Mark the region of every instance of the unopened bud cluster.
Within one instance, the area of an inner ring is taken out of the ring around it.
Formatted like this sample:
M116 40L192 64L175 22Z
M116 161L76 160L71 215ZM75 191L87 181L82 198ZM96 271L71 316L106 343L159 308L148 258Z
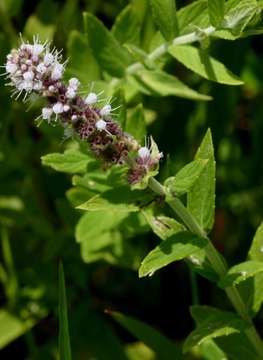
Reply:
M13 49L7 57L7 61L5 67L7 77L10 81L8 85L14 87L13 95L18 98L23 93L25 99L29 93L33 92L47 99L47 104L42 110L41 118L48 122L58 122L66 129L68 133L75 134L82 140L84 140L89 144L89 148L98 159L101 159L106 166L117 164L126 164L129 166L128 175L128 179L131 184L139 183L148 173L158 167L161 154L157 154L153 155L150 148L145 147L141 147L133 137L123 131L118 123L112 118L112 106L108 103L101 107L98 106L99 101L98 94L91 92L85 97L81 97L78 93L80 83L77 78L71 78L67 84L62 80L66 64L61 62L61 54L55 49L51 50L50 44L46 43L43 44L35 37L33 44L22 42L22 45L17 49Z

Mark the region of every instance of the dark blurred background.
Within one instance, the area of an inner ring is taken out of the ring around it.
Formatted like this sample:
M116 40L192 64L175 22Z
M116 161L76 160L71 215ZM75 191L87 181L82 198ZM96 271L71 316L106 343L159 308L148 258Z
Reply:
M0 77L0 222L2 241L1 265L9 258L12 271L8 288L0 284L0 305L4 308L9 307L22 316L32 315L42 319L28 332L15 340L0 351L1 358L38 359L55 359L58 329L57 320L57 269L59 259L63 259L68 293L70 332L74 359L123 359L119 347L133 343L135 339L116 324L104 313L104 309L115 309L140 319L152 325L168 336L180 343L194 327L188 308L192 303L192 289L189 271L184 262L172 264L149 278L138 279L137 271L100 262L86 264L81 260L79 247L74 238L74 227L80 215L64 196L71 183L70 177L41 166L40 156L53 152L63 152L62 129L46 126L36 127L33 120L38 116L39 106L33 106L27 113L25 104L10 99L10 90L5 87L5 79ZM172 166L168 171L163 161L160 179L172 174L192 158L207 128L212 129L217 165L217 177L216 218L212 239L218 249L226 256L230 265L244 260L256 229L262 219L263 184L262 180L263 94L263 39L259 36L234 41L217 41L212 43L211 53L246 82L243 87L230 87L201 80L173 62L166 67L181 78L213 96L213 102L195 102L174 97L158 98L144 96L142 100L146 108L154 112L156 119L148 128L162 151L170 156ZM40 0L33 2L20 0L10 1L0 0L0 63L4 64L6 54L17 44L19 31L29 38L35 33L48 36L58 48L63 48L65 59L67 55L69 33L73 30L82 31L82 10L96 14L109 29L118 14L128 2L123 0L74 0L62 1ZM200 303L231 309L224 294L198 275L197 280ZM159 242L156 236L148 232L138 239L145 243L145 254ZM263 320L261 311L256 322L263 333ZM8 330L0 321L0 337ZM176 2L178 8L190 2L181 0ZM4 276L0 267L0 280ZM153 358L146 354L145 359Z

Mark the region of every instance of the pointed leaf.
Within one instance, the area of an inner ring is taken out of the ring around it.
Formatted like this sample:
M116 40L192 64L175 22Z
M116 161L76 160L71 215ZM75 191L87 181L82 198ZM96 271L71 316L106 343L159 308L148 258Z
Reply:
M69 173L85 173L87 166L91 159L88 155L82 153L78 150L74 149L68 149L63 154L57 153L52 153L41 157L42 163L43 165L51 167L57 171Z
M258 274L259 273L263 272L263 262L255 261L250 260L252 261L247 261L234 266L230 269L227 273L219 282L219 286L223 288L234 285L236 285L243 281Z
M222 21L224 17L225 4L225 0L208 0L208 4L209 16L211 24L215 27L217 27Z
M134 336L141 341L155 352L161 360L181 359L182 357L181 352L177 346L174 342L167 338L152 327L138 320L120 313L118 312L109 312L110 315L122 326L127 330Z
M179 32L177 18L176 13L176 9L175 0L150 0L151 9L154 21L164 37L168 41L173 39Z
M173 195L178 196L182 195L188 192L193 186L198 179L205 168L206 164L207 164L208 160L201 159L197 159L183 167L177 174L173 177L168 178L165 182L165 185Z
M146 134L146 128L144 114L143 106L142 104L138 104L128 115L126 126L125 130L129 133L133 135L138 141L142 140Z
M190 233L186 231L182 231L184 232L179 232L173 235L164 241L147 255L144 259L139 270L139 277L143 277L147 275L151 275L157 270L162 268L175 261L181 260L187 257L206 246L207 242L206 240Z
M212 131L208 130L196 154L195 159L209 159L207 164L205 168L200 176L192 188L187 195L187 206L189 210L198 222L201 227L206 230L211 230L213 225L214 220L215 198L215 167L214 152L212 140L211 132Z
M114 36L104 25L104 24L93 15L88 13L84 13L84 24L88 37L89 44L93 52L93 54L97 60L100 66L106 71L113 76L120 77L124 76L126 67L130 62L130 58L128 53L126 49L121 46L121 45Z
M59 266L59 358L62 360L71 360L71 353L69 333L68 325L67 304L65 284L64 272L62 263L60 261Z
M244 321L234 314L229 312L220 311L220 310L207 307L198 306L194 306L191 308L191 312L194 318L198 317L198 325L196 329L188 336L184 344L183 351L188 352L193 347L197 345L201 345L204 341L215 338L223 336L227 336L233 333L238 333L244 330L247 325ZM205 309L204 313L202 308L206 308Z
M153 95L164 96L174 95L175 96L186 98L193 100L211 100L211 97L203 94L198 93L198 92L190 88L174 76L167 73L161 70L147 71L149 70L141 70L135 78L138 82L143 84L147 89L149 93Z
M249 253L249 257L251 260L255 260L262 261L263 264L263 223L261 223L261 224L258 228L255 235L251 246L248 255Z
M208 55L207 50L199 49L193 46L187 45L183 45L177 46L173 45L169 47L169 53L185 66L194 72L203 77L209 80L224 84L231 85L242 85L243 81L237 76L227 69L224 64L213 58Z

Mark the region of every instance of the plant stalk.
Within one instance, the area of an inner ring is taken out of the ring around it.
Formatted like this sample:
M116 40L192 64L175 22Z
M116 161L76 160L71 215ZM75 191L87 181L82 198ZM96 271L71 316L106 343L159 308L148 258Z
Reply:
M166 198L166 203L170 206L183 222L190 231L199 236L207 239L208 243L205 249L208 258L211 265L218 275L221 277L227 273L228 269L224 261L204 231L196 221L192 215L179 199L175 197L170 196ZM246 307L237 288L233 286L225 288L225 291L234 308L242 319L248 323L248 326L245 330L246 335L250 340L257 353L262 357L263 353L263 343L249 315ZM163 196L167 195L166 189L154 178L150 178L148 186L157 194Z

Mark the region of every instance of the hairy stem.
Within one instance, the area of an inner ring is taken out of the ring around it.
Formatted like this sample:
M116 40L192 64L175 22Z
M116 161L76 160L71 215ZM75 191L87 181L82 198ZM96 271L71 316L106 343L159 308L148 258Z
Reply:
M180 218L189 230L195 234L199 236L207 239L208 243L205 249L208 258L211 265L216 272L220 277L224 276L227 272L228 268L225 262L203 230L192 215L184 205L178 198L170 196L166 198L167 205L168 204ZM246 307L237 288L233 286L225 288L225 291L234 308L242 319L247 322L249 326L246 328L245 332L248 337L253 345L257 353L262 357L263 351L263 343L253 324ZM163 196L167 195L166 189L154 178L150 178L149 182L149 186L153 191L159 195Z

